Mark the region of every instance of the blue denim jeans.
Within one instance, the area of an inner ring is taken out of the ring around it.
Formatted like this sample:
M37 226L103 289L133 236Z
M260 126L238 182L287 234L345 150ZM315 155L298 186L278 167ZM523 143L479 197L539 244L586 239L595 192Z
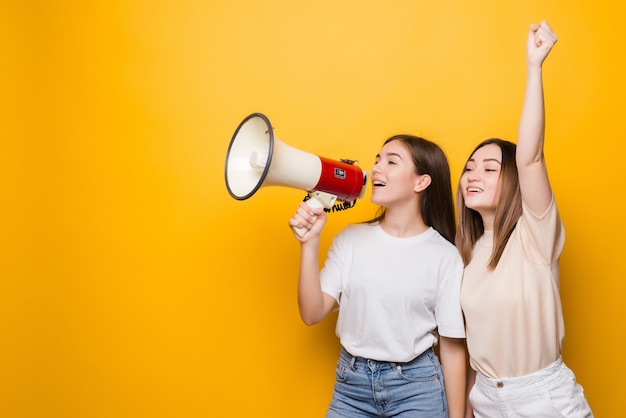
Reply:
M410 362L406 363L381 362L351 356L342 347L336 370L336 379L332 399L325 418L401 417L406 418L448 418L448 411L442 370L439 360L431 348Z

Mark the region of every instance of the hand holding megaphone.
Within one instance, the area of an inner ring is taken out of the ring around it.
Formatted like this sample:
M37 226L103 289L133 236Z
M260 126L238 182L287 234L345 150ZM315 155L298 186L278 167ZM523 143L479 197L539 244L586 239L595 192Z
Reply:
M368 174L351 161L347 160L336 161L298 150L282 142L274 136L273 129L267 117L260 113L252 113L239 124L229 144L225 167L225 180L229 195L238 200L245 200L255 194L261 187L272 186L285 186L308 191L310 199L306 203L312 207L331 208L337 200L347 202L363 197ZM293 229L300 237L307 231Z
M289 221L289 225L301 243L307 242L316 236L319 237L326 221L326 215L323 209L320 205L311 205L310 201L301 202L295 213Z

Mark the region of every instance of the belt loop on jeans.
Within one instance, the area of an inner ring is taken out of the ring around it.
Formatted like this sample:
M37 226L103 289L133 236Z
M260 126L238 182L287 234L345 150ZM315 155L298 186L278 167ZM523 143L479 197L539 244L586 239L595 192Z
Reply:
M350 364L349 362L349 367L353 372L355 369L354 365L356 361L356 357L351 355Z

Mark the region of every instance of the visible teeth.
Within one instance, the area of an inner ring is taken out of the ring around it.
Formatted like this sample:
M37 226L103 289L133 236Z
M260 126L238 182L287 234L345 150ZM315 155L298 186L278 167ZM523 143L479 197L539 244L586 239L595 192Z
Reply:
M375 186L385 186L385 183L377 181L374 181L373 184Z
M482 192L482 189L476 188L468 188L468 192Z

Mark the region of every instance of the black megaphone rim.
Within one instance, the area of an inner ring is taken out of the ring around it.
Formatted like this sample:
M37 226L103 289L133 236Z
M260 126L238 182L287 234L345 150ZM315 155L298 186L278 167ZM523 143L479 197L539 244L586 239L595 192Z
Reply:
M237 200L246 200L256 193L263 183L269 171L273 155L274 141L274 135L272 126L267 116L261 113L256 112L249 115L242 120L238 126L231 139L226 156L225 169L224 173L226 186L230 196ZM269 147L267 160L263 172L254 188L250 192L243 196L239 196L233 192L229 184L228 177L228 163L233 145L241 128L251 119L256 117L260 118L265 122L269 136Z

